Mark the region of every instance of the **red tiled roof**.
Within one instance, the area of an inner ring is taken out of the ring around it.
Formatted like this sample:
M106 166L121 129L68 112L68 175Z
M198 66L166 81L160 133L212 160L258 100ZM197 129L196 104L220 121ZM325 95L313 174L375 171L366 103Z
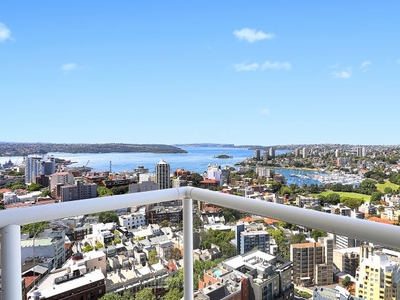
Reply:
M392 225L396 222L393 221L380 218L376 217L372 217L367 220L371 221L387 224Z
M264 222L268 224L269 225L276 224L274 223L279 223L279 220L274 219L270 218L264 218Z
M23 207L27 207L33 205L30 203L12 203L14 204L10 204L6 205L6 209L9 209Z
M254 219L250 217L248 217L240 219L240 221L247 222L253 222L254 220Z

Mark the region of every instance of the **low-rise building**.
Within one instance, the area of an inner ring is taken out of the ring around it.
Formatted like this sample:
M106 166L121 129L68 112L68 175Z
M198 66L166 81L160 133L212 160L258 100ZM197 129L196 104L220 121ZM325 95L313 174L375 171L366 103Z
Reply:
M333 252L333 262L334 264L340 271L353 277L355 277L357 268L359 266L360 248L361 247L354 247L352 248L338 249L334 249Z
M133 213L119 216L119 225L128 229L129 230L144 226L146 225L146 218L145 214L139 212L137 213Z

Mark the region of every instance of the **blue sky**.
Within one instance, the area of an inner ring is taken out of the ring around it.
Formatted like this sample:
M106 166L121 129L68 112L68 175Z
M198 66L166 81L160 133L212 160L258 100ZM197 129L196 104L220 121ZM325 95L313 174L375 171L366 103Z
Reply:
M146 144L213 143L253 144L260 145L329 143L354 144L400 144L398 135L400 104L400 1L106 1L7 1L0 2L0 57L1 141L32 142L94 143L115 142Z

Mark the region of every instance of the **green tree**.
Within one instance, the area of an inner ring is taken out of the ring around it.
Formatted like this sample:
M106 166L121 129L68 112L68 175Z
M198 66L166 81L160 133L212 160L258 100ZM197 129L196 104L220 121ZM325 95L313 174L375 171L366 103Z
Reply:
M172 288L174 289L170 289L165 295L163 299L166 300L174 300L181 299L183 297L184 293L183 288L182 290L176 289L178 288Z
M297 244L302 243L306 241L306 236L304 234L300 233L299 233L297 234L296 234L290 237L289 240L290 244Z
M7 175L12 176L21 176L25 174L23 172L19 172L12 170L10 171L9 171Z
M335 205L339 203L340 203L340 195L336 193L331 193L325 196L325 202L330 204Z
M342 280L342 284L345 288L346 287L351 283L351 280L349 276L344 276L346 277Z
M153 293L151 289L143 289L135 294L135 300L157 300L156 296Z
M370 179L365 179L356 190L357 192L368 195L372 195L373 193L377 191L377 189L376 185L374 181Z
M25 189L26 187L27 186L23 183L18 181L17 182L9 183L6 184L5 187L8 188L13 191L17 189Z
M93 248L90 244L86 244L83 248L83 252L89 252L93 250Z
M371 194L370 201L373 204L379 204L381 202L381 198L384 196L382 192L376 191L378 192L374 192Z
M181 251L177 248L173 248L171 251L169 259L180 260L182 257Z
M267 185L269 185L270 189L274 192L278 192L282 186L282 184L275 181L267 181Z
M32 183L28 186L27 190L28 188L28 191L39 191L41 189L41 185L36 183Z
M204 180L203 178L200 174L193 172L195 173L191 173L191 180L192 186L197 187L201 184L199 183Z
M113 192L111 190L104 186L98 186L97 189L97 193L99 197L108 196L113 195Z
M267 231L270 235L275 241L278 247L280 256L286 259L289 259L290 257L290 248L288 239L287 239L282 230L280 230L268 229Z
M286 229L290 229L292 228L292 224L284 221L280 221L278 224L279 227Z
M171 276L167 277L165 281L167 286L169 290L174 289L183 290L184 277L183 268L181 268L178 272ZM194 264L194 269L196 269L195 267L196 265L197 259ZM195 283L197 280L197 276L196 279L194 277L193 279ZM195 272L193 273L196 273L196 270L194 270Z
M393 194L393 189L390 187L385 187L384 190L384 194Z
M158 262L157 251L154 249L150 251L149 252L148 262L150 265L155 264Z
M104 300L122 300L122 296L118 295L120 294L114 293L108 293L106 294L99 299Z
M361 205L365 202L363 201L365 200L358 198L345 197L341 199L341 201L343 204L351 209L358 209L360 205Z
M202 228L203 226L203 222L198 215L194 215L193 218L193 227L196 229Z
M128 290L126 290L123 294L121 300L134 300L134 295Z
M129 185L122 185L124 186L120 186L112 187L111 190L112 194L115 195L125 194L128 193L129 189Z
M106 294L102 297L99 299L104 300L133 300L135 299L133 295L128 291L125 291L122 296L116 293L110 293Z
M97 241L95 247L96 250L99 249L103 248L104 245L99 241Z
M51 197L51 191L47 188L48 189L43 189L41 192L40 196L43 197L47 197L47 196Z
M237 249L235 246L228 242L224 242L220 244L220 248L222 253L222 257L226 259L234 256L237 255Z
M45 221L41 221L43 222L39 222L22 225L21 230L22 233L29 234L29 238L30 236L31 238L41 232L45 230L43 229L49 228L49 222Z
M159 224L161 228L168 227L169 225L169 220L166 219L166 220L161 221L160 224Z
M104 211L106 212L102 212L91 214L94 216L99 216L99 222L104 223L109 223L113 222L118 223L118 214L114 211Z
M292 191L290 187L286 186L282 186L279 190L279 194L282 195L288 194L288 195L292 194Z
M327 235L327 233L321 230L315 229L313 229L310 234L311 237L317 242L319 237L326 237Z
M231 222L235 222L242 218L244 215L244 214L234 209L223 207L222 209L221 207L222 214L226 222L231 223Z

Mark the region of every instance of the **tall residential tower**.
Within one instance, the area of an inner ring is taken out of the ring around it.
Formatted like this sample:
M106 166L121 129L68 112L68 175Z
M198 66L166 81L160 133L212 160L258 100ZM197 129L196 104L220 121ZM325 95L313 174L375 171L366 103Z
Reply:
M171 187L170 180L170 166L167 162L162 159L161 159L159 163L157 164L156 169L156 182L158 186L159 189L167 189Z

